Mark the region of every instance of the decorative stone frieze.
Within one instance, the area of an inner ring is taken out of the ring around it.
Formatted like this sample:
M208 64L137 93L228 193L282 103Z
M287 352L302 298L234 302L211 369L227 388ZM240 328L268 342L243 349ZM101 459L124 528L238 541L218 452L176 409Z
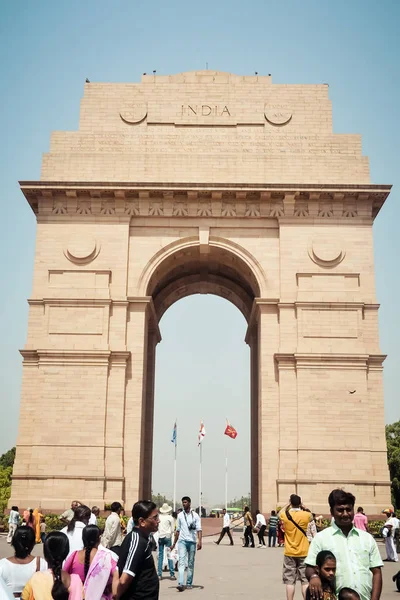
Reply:
M388 195L390 191L390 186L365 185L361 186L328 186L331 191L327 193L321 185L316 191L313 185L308 186L308 191L294 190L288 186L271 186L267 189L250 187L247 191L233 189L229 191L223 188L218 192L211 188L197 191L183 190L178 187L168 191L159 186L150 186L145 190L125 184L115 184L115 190L101 183L76 186L71 182L55 187L43 182L20 182L22 191L37 216L50 214L55 218L69 217L73 215L88 216L98 213L98 218L117 218L116 201L121 198L125 199L123 215L134 217L166 217L170 216L179 217L197 216L201 217L258 218L267 216L278 219L301 218L342 219L362 217L375 218ZM67 202L72 192L76 200L73 204ZM360 188L359 191L348 192L353 187ZM294 208L287 210L294 203Z

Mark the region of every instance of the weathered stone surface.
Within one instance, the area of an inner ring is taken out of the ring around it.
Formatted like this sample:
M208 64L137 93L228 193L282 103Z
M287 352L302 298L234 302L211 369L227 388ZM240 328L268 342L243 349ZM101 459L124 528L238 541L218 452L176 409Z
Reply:
M376 513L390 502L383 415L382 365L373 266L372 224L390 190L390 185L370 185L368 159L362 156L360 136L333 134L327 85L274 85L269 77L244 77L210 71L166 76L144 76L141 84L86 84L78 132L54 132L49 153L44 156L41 181L20 183L22 189L37 217L37 245L27 341L25 348L20 424L11 503L63 509L73 497L97 505L120 498L128 505L151 490L152 428L155 349L159 338L158 320L175 300L197 292L218 294L234 303L249 321L247 340L251 348L252 497L265 513L296 490L315 511L325 512L327 495L334 485L352 489L368 513Z

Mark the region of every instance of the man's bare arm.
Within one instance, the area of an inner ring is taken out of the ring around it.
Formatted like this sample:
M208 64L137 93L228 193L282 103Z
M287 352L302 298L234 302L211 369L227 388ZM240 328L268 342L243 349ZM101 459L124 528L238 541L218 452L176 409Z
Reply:
M323 592L322 587L321 580L317 573L316 567L307 565L306 570L306 576L309 581L309 585L310 595L313 600L323 600Z
M381 568L379 567L375 567L370 569L372 573L373 578L372 583L372 587L371 600L379 600L381 596L382 588L382 575Z
M115 600L119 600L124 593L126 592L130 585L134 577L126 573L122 573L117 587L117 591L115 596Z

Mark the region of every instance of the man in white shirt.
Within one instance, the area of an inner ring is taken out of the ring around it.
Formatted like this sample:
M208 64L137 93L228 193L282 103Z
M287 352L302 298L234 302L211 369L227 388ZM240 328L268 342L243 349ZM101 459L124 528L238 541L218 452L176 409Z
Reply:
M385 511L386 516L388 517L384 527L386 530L386 532L384 531L385 544L387 556L385 561L394 562L398 562L397 547L397 540L396 529L398 530L399 521L391 511Z
M172 537L174 533L175 523L172 514L172 507L165 503L164 503L159 510L158 543L158 576L161 581L162 577L162 572L164 557L164 549L167 548L167 553L168 553L172 543ZM171 580L176 580L173 561L168 557L168 564Z
M17 506L12 506L12 508L9 515L8 525L9 529L8 530L7 543L11 543L14 534L20 522L20 515Z
M71 508L66 510L60 515L60 519L63 523L68 525L68 524L74 517L74 513L75 509L81 506L81 502L75 500L71 502Z
M91 510L91 514L88 525L96 525L97 527L97 520L100 515L100 511L99 507L95 506L93 506Z
M257 529L257 533L259 541L258 549L259 548L265 548L266 546L264 537L266 528L266 520L264 516L260 511L258 508L256 511L256 521L255 528Z
M181 592L185 589L193 589L193 583L194 566L196 549L196 538L197 540L197 550L201 550L202 546L202 538L201 521L199 515L191 509L191 500L187 495L182 498L183 511L178 514L177 525L174 542L171 551L174 549L178 541L178 554L179 558L178 567L179 577L177 589ZM184 585L185 567L186 559L188 559L187 577L186 586Z
M101 541L102 545L109 549L111 549L116 546L120 546L122 543L122 537L121 524L119 515L122 509L122 505L118 502L113 502L111 505L111 514L107 518L105 525L104 532Z
M223 517L223 527L220 533L220 537L219 537L218 541L214 541L215 544L220 545L219 544L225 535L226 534L227 534L230 541L230 545L233 546L234 544L232 536L230 529L231 522L231 518L224 507L222 511Z

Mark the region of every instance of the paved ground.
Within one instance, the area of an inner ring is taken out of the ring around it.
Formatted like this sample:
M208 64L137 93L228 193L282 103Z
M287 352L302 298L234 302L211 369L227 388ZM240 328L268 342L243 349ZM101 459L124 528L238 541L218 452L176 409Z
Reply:
M220 546L216 546L213 542L213 538L205 538L203 549L197 553L194 583L196 587L191 591L185 591L182 595L177 592L175 582L171 582L165 573L165 578L161 583L160 600L169 600L173 598L190 596L198 599L217 600L236 598L251 598L251 600L285 600L285 591L281 581L281 574L283 549L246 549L241 547L240 534L234 534L235 546L231 547L224 540ZM383 571L384 581L384 589L381 600L400 600L400 595L396 590L391 578L393 574L400 569L400 563L386 563ZM6 542L4 537L0 537L0 557L10 556L10 549ZM296 593L295 600L301 600L300 588ZM34 553L41 554L41 547L37 546ZM380 549L384 554L384 548L380 544Z

